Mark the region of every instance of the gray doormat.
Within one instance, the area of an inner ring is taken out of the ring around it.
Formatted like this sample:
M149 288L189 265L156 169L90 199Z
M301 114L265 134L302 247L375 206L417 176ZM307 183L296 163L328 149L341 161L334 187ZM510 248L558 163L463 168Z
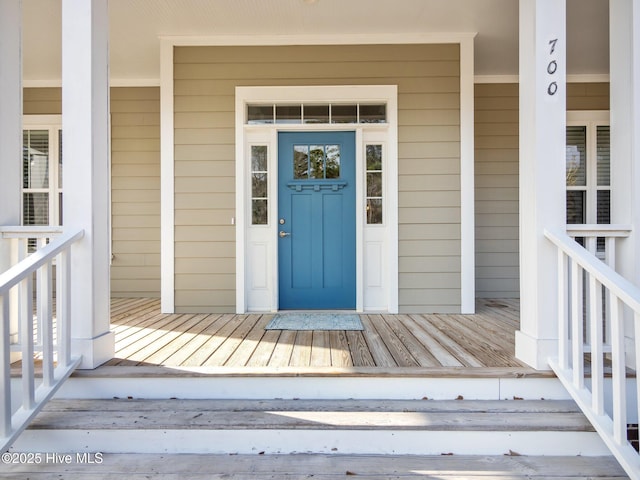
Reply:
M358 314L326 313L291 313L282 313L276 314L269 324L264 328L267 330L364 330Z

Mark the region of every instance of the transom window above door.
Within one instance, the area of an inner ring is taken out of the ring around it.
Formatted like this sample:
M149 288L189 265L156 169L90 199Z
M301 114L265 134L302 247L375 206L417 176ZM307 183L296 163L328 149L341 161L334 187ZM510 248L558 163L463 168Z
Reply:
M381 124L387 123L387 109L385 103L366 104L362 103L346 103L302 104L247 104L246 123L251 125L268 124Z

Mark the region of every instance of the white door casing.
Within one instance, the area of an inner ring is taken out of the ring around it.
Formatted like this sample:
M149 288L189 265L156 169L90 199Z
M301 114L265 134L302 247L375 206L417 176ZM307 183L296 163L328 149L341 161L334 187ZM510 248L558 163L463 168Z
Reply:
M397 86L384 86L257 87L236 87L236 94L236 289L237 312L278 310L277 231L277 185L278 131L356 131L356 311L381 311L393 313L398 312L398 225L397 124ZM248 125L246 121L247 104L275 104L283 102L316 103L320 102L385 103L388 121L384 124L282 124ZM384 221L382 225L367 225L365 217L365 149L368 144L383 145L383 183ZM266 146L268 153L268 225L251 225L251 146Z

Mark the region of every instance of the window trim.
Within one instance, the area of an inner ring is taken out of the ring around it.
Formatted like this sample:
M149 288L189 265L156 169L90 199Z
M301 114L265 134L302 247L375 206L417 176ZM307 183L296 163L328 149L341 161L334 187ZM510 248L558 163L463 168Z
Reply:
M47 225L60 226L61 205L59 199L59 194L64 191L60 184L59 160L60 153L59 136L58 132L62 130L62 115L23 115L23 125L22 130L49 130L49 186L45 189L26 189L35 193L37 191L49 194L49 221ZM21 193L20 200L21 224L24 225L24 196L25 190L23 186L23 178L21 178Z
M597 224L597 194L598 190L607 190L611 193L611 185L601 187L597 185L597 126L610 126L610 118L608 110L596 110L592 111L567 111L567 126L582 126L586 127L586 143L587 159L586 182L586 187L572 187L566 186L566 191L585 191L586 195L585 206L586 210L585 215L585 224Z

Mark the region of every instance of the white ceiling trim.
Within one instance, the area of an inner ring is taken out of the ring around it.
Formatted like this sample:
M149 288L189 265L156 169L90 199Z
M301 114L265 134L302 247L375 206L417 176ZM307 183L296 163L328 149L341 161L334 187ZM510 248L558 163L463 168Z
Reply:
M312 35L227 35L205 36L160 36L159 38L175 46L267 46L290 45L347 45L370 44L402 44L461 43L464 39L474 39L478 32L463 32L435 33L367 34Z

